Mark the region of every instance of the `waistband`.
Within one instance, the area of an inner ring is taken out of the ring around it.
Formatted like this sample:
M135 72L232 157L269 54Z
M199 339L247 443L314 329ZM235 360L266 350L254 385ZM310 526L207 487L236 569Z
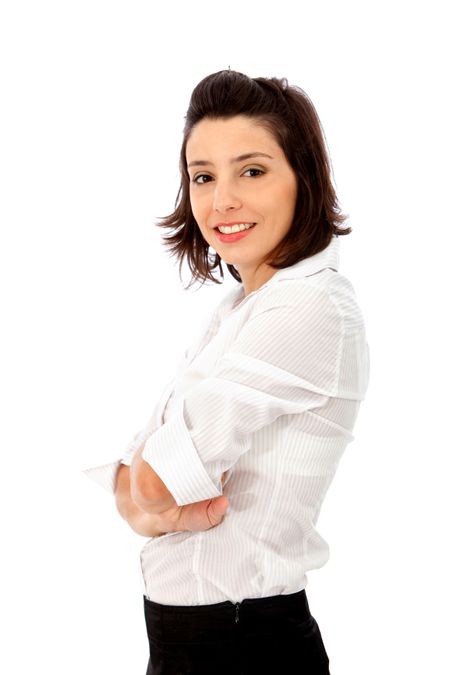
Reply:
M247 598L235 603L228 601L207 605L178 606L174 605L163 605L150 600L144 596L144 608L148 634L156 639L169 640L175 632L178 638L185 636L187 640L195 625L195 630L202 629L217 631L226 630L236 624L253 620L272 621L288 616L300 621L307 621L311 616L305 589L292 594L280 595L258 598Z

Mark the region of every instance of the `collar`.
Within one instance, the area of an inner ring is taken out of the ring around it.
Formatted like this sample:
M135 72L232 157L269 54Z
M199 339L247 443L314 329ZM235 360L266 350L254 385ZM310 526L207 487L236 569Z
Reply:
M221 305L221 309L226 312L243 304L249 298L262 289L281 280L307 277L328 268L338 272L340 244L339 239L337 235L333 235L331 240L327 247L318 253L300 261L288 267L276 271L269 280L257 289L244 297L242 284L238 284L232 291L228 293Z
M287 268L278 270L269 280L265 285L284 279L300 278L312 275L324 269L329 268L337 272L339 264L339 255L340 243L337 235L333 235L332 239L327 247L318 253L300 261Z

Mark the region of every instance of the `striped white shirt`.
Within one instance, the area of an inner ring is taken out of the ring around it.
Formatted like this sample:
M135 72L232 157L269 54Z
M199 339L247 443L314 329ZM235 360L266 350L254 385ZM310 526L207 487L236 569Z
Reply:
M119 462L130 464L135 451L145 442L144 455L180 506L225 494L231 506L221 524L204 532L176 532L149 539L140 553L146 597L158 603L174 605L208 604L293 593L307 587L307 571L324 565L329 556L329 547L316 528L320 507L346 445L353 439L352 429L369 380L369 355L363 320L351 283L338 272L339 240L334 236L328 247L316 255L277 272L265 284L245 297L242 285L238 284L221 301L200 338L187 350L173 381L168 385L145 428L134 437L121 460L86 472L112 491ZM220 479L226 469L230 471L222 489Z

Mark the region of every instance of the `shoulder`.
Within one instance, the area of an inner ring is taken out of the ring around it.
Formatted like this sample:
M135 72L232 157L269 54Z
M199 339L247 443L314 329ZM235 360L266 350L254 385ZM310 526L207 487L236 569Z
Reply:
M292 312L293 322L300 317L305 320L319 319L337 324L344 330L353 330L363 327L364 323L362 314L355 293L354 288L349 279L338 272L330 269L325 269L311 275L293 279L282 279L272 284L268 284L260 293L254 304L253 310L257 313L271 309L282 308Z

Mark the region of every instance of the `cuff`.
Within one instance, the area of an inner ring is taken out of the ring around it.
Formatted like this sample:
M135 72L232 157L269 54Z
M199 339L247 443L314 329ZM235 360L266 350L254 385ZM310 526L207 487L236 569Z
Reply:
M114 494L115 490L117 472L120 465L122 463L129 465L127 460L120 459L104 465L88 468L83 470L83 473L100 485L111 494Z
M183 414L180 413L164 424L146 441L142 455L143 459L148 462L164 483L174 498L178 506L185 505L221 496L223 491L217 486L221 484L219 478L216 485L210 477L203 464L192 441L184 420Z

